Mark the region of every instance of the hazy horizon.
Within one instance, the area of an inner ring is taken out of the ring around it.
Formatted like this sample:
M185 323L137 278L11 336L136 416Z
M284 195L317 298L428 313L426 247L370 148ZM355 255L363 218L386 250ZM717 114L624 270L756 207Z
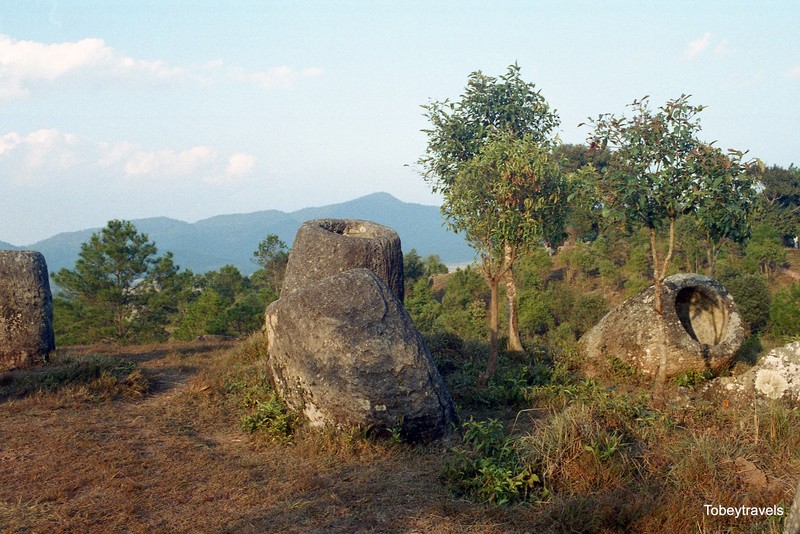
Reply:
M479 70L496 77L517 61L525 80L532 82L561 117L560 139L568 143L582 143L590 131L577 125L601 113L623 114L631 101L649 94L655 107L686 92L693 103L708 106L701 114L702 139L744 151L770 165L800 163L800 139L791 134L800 120L800 36L796 30L800 5L780 2L672 2L667 5L629 1L593 2L446 1L393 4L348 1L325 3L298 0L290 3L216 2L168 3L149 0L102 5L36 0L7 6L0 14L0 107L4 116L0 137L0 241L29 244L59 233L103 226L110 219L137 219L163 216L191 222L221 214L276 210L291 212L305 207L335 204L382 190L405 202L438 205L415 162L425 151L427 123L420 106L431 100L458 99L471 72Z

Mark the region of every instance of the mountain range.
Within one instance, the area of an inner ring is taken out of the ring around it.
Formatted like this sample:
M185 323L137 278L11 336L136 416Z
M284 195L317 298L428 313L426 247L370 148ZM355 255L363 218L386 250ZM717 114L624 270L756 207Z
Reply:
M470 263L474 258L473 252L463 237L445 229L439 207L403 202L387 193L374 193L351 201L320 207L306 208L289 213L271 210L242 214L221 215L191 223L165 217L146 218L132 221L138 231L148 234L150 240L155 242L160 254L170 250L174 255L175 263L196 273L217 270L228 263L234 265L244 274L251 274L258 267L250 260L258 245L268 234L275 234L290 247L299 225L308 220L322 218L346 218L370 220L393 228L400 236L404 253L414 248L422 257L437 253L443 262L449 265ZM0 249L23 250L36 250L44 255L51 273L63 268L73 268L80 252L81 245L100 229L93 228L73 232L61 233L27 246L16 246L0 241Z

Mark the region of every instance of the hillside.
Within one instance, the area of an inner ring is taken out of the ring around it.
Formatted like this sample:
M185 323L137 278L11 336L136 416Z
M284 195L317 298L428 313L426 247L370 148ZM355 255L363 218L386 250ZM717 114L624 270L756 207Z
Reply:
M178 265L198 273L214 270L231 263L247 275L256 269L251 257L259 242L268 234L276 234L290 246L300 225L307 220L318 218L351 218L371 220L392 227L400 234L404 252L414 248L422 255L438 254L445 263L452 264L467 263L473 260L473 251L462 238L443 227L441 215L438 207L403 202L386 193L376 193L347 202L319 207L306 208L290 213L273 210L242 214L220 215L192 223L161 217L133 220L136 227L155 241L160 252L172 251ZM87 241L98 228L93 228L74 232L62 233L22 248L0 242L0 248L38 250L44 254L51 272L55 272L64 267L71 268L77 259L81 244Z

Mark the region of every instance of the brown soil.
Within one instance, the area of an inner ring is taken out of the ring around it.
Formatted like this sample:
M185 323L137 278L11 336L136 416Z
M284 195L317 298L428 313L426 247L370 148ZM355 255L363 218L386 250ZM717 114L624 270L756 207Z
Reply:
M72 352L113 354L139 363L152 388L144 397L107 401L87 400L73 390L0 402L0 532L502 532L525 529L525 513L489 509L455 499L437 478L444 461L447 444L416 448L303 430L292 445L256 439L240 430L239 413L223 403L207 377L225 356L230 344L220 347L219 342L129 348L91 347Z

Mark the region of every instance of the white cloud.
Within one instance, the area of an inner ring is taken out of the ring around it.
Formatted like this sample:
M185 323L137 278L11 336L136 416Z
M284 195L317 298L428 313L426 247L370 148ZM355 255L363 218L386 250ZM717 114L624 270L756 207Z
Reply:
M791 78L800 78L800 65L798 66L794 66L789 69L787 75Z
M246 175L251 173L255 167L256 162L255 158L249 155L241 153L237 153L230 156L226 170L227 174L234 176Z
M107 45L102 39L90 38L72 42L49 44L32 41L19 41L0 33L0 98L16 98L28 96L32 86L38 83L48 83L67 77L89 76L96 78L132 77L149 80L165 80L183 77L185 73L180 69L172 68L160 61L151 61L136 59L123 55Z
M104 175L108 181L123 180L129 183L145 181L179 181L187 184L205 183L224 184L245 179L255 170L256 161L253 156L242 153L223 155L210 146L196 146L177 151L170 149L146 150L131 142L110 143L106 142L97 142L53 129L42 129L23 135L16 132L0 135L0 176L10 176L16 186L35 187L54 184L75 179L80 180L82 175Z
M178 152L170 150L148 151L138 151L126 161L124 168L125 174L129 177L137 176L150 177L178 177L202 172L206 168L214 164L217 159L217 152L209 146L197 146Z
M121 53L105 43L104 39L90 38L69 42L48 44L25 40L18 40L0 33L0 99L14 99L29 96L33 88L39 84L49 84L61 79L111 79L159 82L190 80L196 83L210 84L228 80L257 84L266 89L289 88L302 79L320 76L323 72L320 68L306 68L298 71L286 65L263 71L249 71L238 67L228 66L221 60L217 59L200 66L173 67L161 60L149 60L133 58Z
M247 71L238 67L229 67L223 70L224 63L220 61L215 61L206 66L217 72L217 76L223 78L241 82L250 82L255 83L265 89L287 89L292 87L301 79L321 76L323 73L322 69L316 68L312 68L304 69L299 71L287 66L281 66L270 69L266 71Z
M711 34L707 32L702 37L692 41L688 45L686 50L684 53L684 59L689 60L695 59L697 57L708 47L711 41Z

